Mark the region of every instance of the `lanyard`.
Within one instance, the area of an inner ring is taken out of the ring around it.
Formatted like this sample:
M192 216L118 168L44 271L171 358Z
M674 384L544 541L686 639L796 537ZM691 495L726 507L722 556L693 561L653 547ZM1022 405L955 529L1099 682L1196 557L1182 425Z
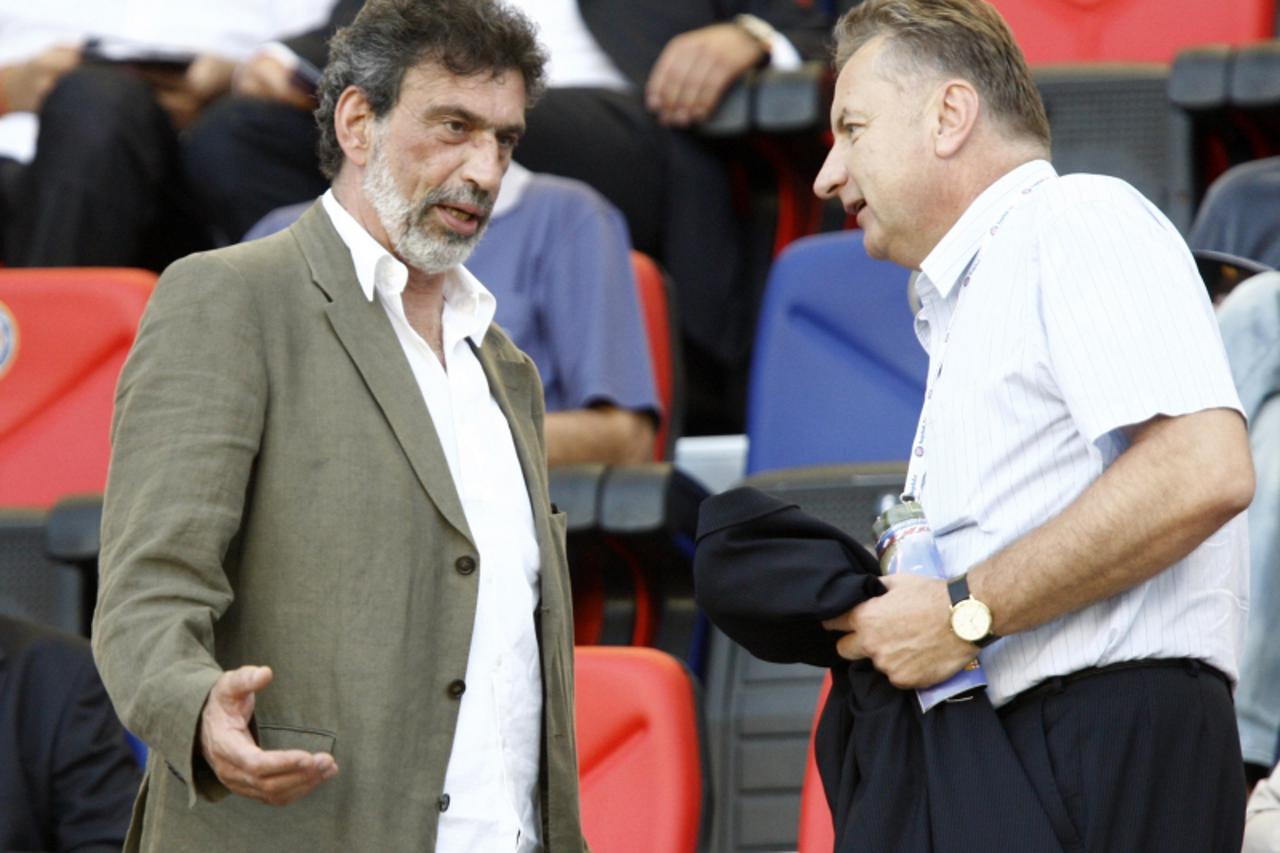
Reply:
M980 265L983 256L1009 215L1041 184L1051 176L1043 176L1022 188L1014 199L984 236L978 250L961 275L958 295L941 342L932 361L936 366L927 380L924 400L911 452L902 500L919 500L926 481L925 456L926 437L931 401L938 381L942 374L945 356L956 320L960 312L964 294Z

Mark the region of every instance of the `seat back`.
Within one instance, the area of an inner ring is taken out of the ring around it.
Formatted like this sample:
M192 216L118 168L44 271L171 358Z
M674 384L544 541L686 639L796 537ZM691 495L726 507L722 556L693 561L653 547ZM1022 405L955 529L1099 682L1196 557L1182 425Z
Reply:
M583 831L591 848L606 853L645 853L660 850L666 853L693 853L699 846L704 795L702 751L698 707L693 681L678 660L655 649L627 647L579 647L575 649L576 673L575 704Z
M46 556L45 515L41 510L0 508L0 613L58 629L68 633L87 635L87 606L88 590L84 575L74 567L56 562Z
M109 432L116 381L156 278L152 272L126 269L4 269L0 271L0 425L0 506L48 507L63 494L104 490L109 454Z
M712 637L707 679L707 718L713 782L717 797L713 838L714 849L795 849L797 826L803 832L807 821L805 760L813 726L815 698L819 695L827 671L803 664L779 664L758 660L717 630ZM884 498L894 498L901 492L905 473L905 462L770 470L747 478L746 483L839 528L866 545L871 537L871 524Z
M654 454L655 462L672 458L674 443L683 428L683 381L673 294L670 279L652 258L633 249L630 254L646 331L656 390L663 409L663 418L656 437Z
M1220 42L1234 44L1270 38L1274 30L1275 0L1234 0L1228 3L1207 3L1202 0L992 0L1009 25L1030 63L1121 61L1171 62L1178 50L1187 46Z
M864 251L861 232L842 232L802 238L783 251L770 273L757 332L747 408L748 473L774 468L831 463L898 460L907 458L923 397L927 358L916 339L907 294L908 272L892 263L870 259Z
M1181 155L1188 143L1186 126L1175 121L1175 112L1168 97L1169 69L1165 65L1135 64L1083 64L1037 68L1032 71L1046 109L1052 134L1052 160L1060 175L1080 172L1110 175L1126 180L1183 229L1190 223L1190 200L1179 192L1190 181L1191 159Z

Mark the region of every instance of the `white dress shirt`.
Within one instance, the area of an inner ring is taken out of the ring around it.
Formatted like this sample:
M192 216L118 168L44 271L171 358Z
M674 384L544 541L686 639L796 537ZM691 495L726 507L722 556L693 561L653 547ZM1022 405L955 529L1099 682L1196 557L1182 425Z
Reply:
M1010 172L979 196L923 262L917 286L922 302L916 333L931 357L923 437L912 450L924 478L918 494L934 529L949 577L958 575L1060 513L1128 447L1121 429L1160 414L1175 416L1218 407L1240 409L1209 299L1186 246L1168 220L1130 186L1114 178L1089 175L1058 176L1046 161L1033 161ZM1171 568L1132 589L991 645L980 656L997 706L1043 679L1113 662L1156 657L1193 657L1208 661L1235 679L1247 605L1248 576L1247 536L1243 513ZM1160 510L1157 504L1124 508L1133 514Z
M533 617L539 598L540 560L528 490L519 464L509 424L492 395L484 372L468 340L480 346L497 307L493 295L460 265L445 274L442 342L448 371L405 317L402 296L409 270L389 253L344 209L330 190L322 196L322 205L349 249L359 283L369 300L378 299L388 315L426 403L479 554L479 593L460 709L445 780L448 808L440 814L436 850L452 853L467 851L540 851L538 785L541 748L542 688L539 650ZM406 725L432 723L407 716Z

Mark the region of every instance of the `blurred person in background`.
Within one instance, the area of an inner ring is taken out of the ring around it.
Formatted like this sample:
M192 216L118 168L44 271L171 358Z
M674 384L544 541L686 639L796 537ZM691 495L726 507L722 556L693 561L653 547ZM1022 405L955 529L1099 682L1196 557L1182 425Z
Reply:
M105 853L122 849L141 775L95 667L87 640L0 614L0 850L63 853Z
M0 236L5 264L12 266L136 265L159 269L180 255L209 245L208 226L187 192L180 159L181 133L210 102L229 91L239 66L267 41L316 26L327 18L333 0L231 0L215 3L174 0L106 0L90 3L68 0L28 3L6 0L0 6Z

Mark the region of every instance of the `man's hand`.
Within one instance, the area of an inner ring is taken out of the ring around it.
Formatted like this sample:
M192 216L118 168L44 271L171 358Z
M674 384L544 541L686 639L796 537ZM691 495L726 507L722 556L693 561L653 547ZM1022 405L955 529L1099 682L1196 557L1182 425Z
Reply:
M673 38L660 54L646 86L646 104L664 125L681 127L704 120L711 115L729 86L764 57L765 52L760 43L736 24L720 23L687 32Z
M37 112L48 93L61 78L80 64L81 50L78 46L59 45L47 49L24 63L0 67L0 101L7 106L1 112Z
M837 653L849 660L866 658L898 688L920 688L938 684L957 672L978 655L977 647L958 638L950 628L950 601L944 581L910 574L897 574L881 578L888 592L866 601L844 614L822 623L829 630L849 632L837 642Z
M203 755L218 778L233 793L272 805L283 806L302 798L323 782L336 776L338 768L334 758L326 753L311 753L301 750L262 750L249 730L255 704L255 694L270 685L273 675L269 667L245 666L222 674L212 688L201 715L199 738Z
M217 97L229 91L235 65L234 61L211 55L201 55L196 57L184 71L176 72L143 68L141 74L155 92L157 101L169 114L175 126L180 129L190 124L205 106Z
M295 81L293 70L268 53L260 51L237 68L231 82L234 94L285 104L303 110L315 109L315 100L313 96L299 87Z

